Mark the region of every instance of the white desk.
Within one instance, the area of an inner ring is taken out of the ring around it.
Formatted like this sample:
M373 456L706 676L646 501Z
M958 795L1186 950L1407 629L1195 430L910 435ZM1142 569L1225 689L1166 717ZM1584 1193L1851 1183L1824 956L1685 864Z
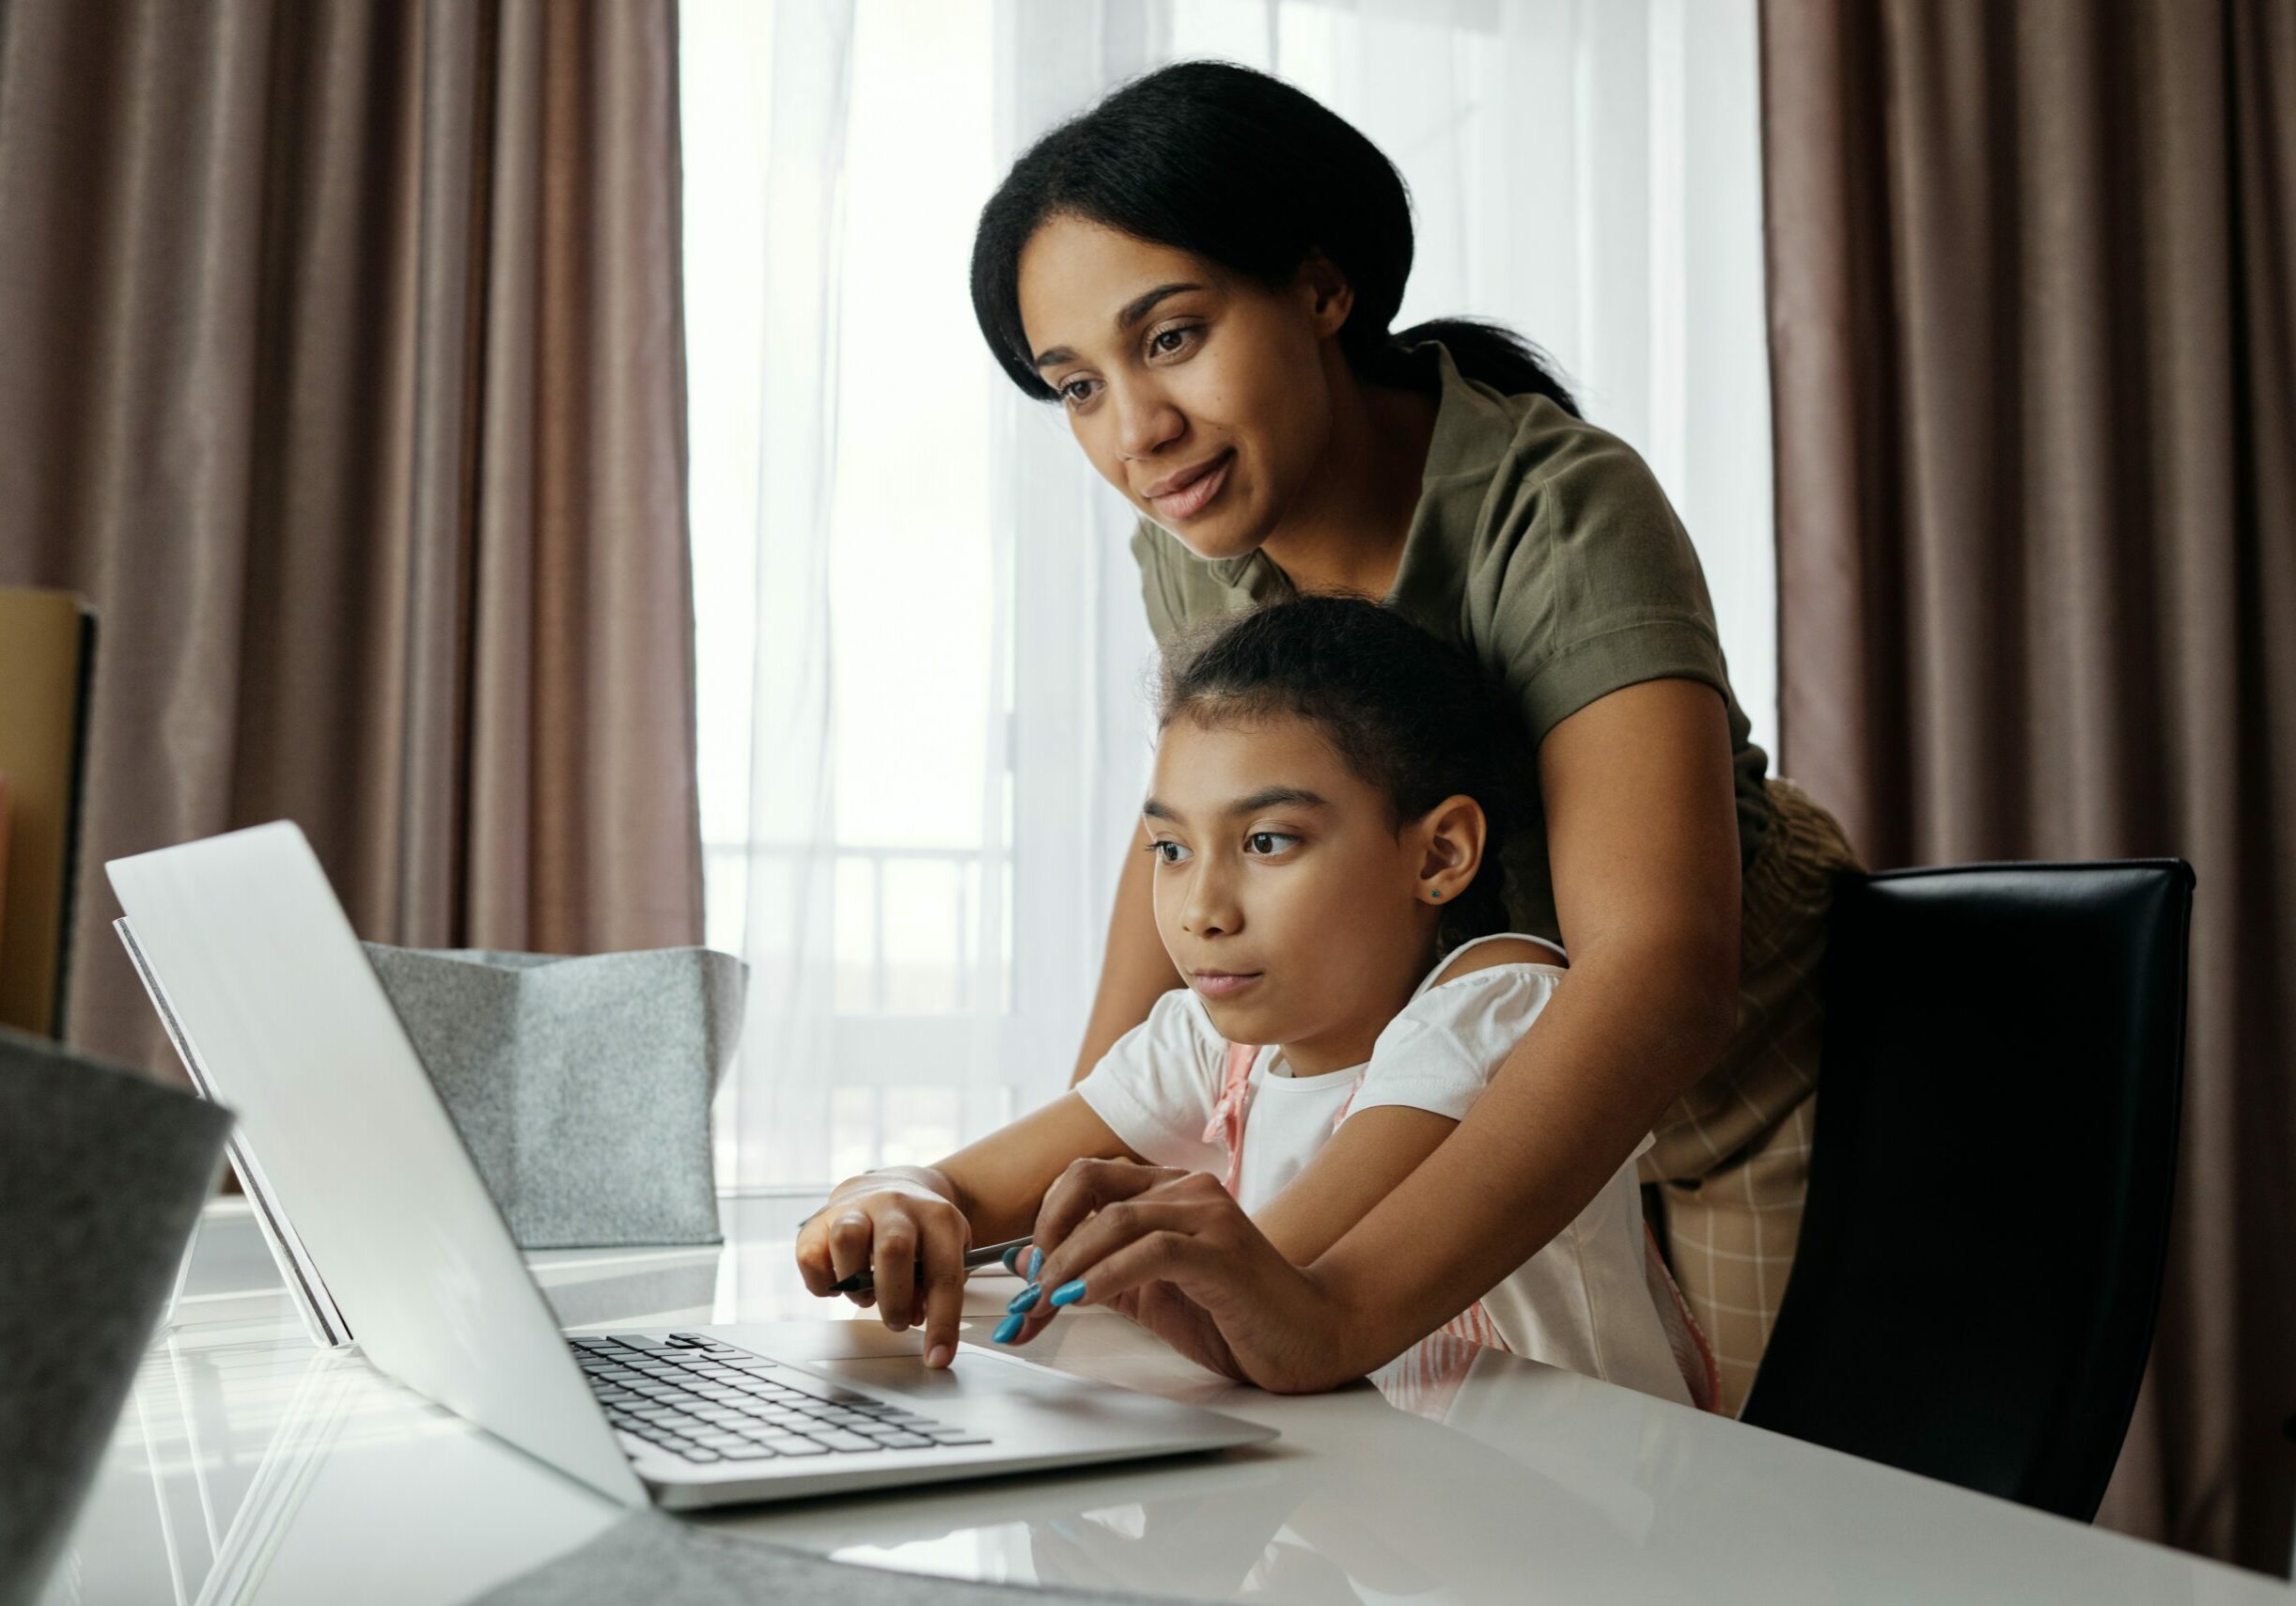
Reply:
M1282 1440L1243 1453L719 1514L704 1521L831 1554L923 1573L1258 1601L1942 1602L2265 1602L2287 1606L2296 1594L2276 1582L2019 1508L1497 1353L1466 1351L1330 1396L1283 1398L1232 1387L1178 1359L1116 1316L1088 1311L1064 1314L1032 1354L1065 1370L1193 1401L1278 1427ZM350 1360L311 1350L244 1217L205 1230L180 1324L150 1349L49 1602L375 1601L412 1606L456 1600L578 1547L621 1517L620 1509ZM789 1269L787 1240L801 1206L771 1199L731 1205L726 1249L539 1256L564 1320L589 1326L776 1318L849 1309L808 1300ZM1016 1285L1002 1276L976 1282L967 1336L983 1337Z

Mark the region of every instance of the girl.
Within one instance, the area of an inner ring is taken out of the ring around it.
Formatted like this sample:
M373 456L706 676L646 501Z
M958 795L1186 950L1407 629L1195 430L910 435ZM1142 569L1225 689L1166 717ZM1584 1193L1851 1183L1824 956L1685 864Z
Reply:
M1147 75L1048 134L1021 158L982 211L971 271L975 313L993 356L1019 389L1061 409L1084 455L1141 513L1132 543L1159 639L1295 592L1346 590L1376 598L1476 660L1505 693L1524 755L1513 777L1523 818L1507 843L1507 929L1567 945L1572 974L1431 1163L1409 1175L1310 1268L1276 1255L1231 1202L1197 1197L1156 1231L1237 1361L1256 1376L1306 1388L1363 1375L1451 1317L1574 1221L1656 1129L1640 1171L1663 1190L1675 1268L1723 1363L1726 1406L1751 1382L1785 1286L1798 1231L1822 1016L1818 979L1831 879L1856 861L1827 814L1767 770L1732 692L1698 558L1657 484L1631 448L1579 417L1570 394L1521 341L1486 324L1453 320L1392 331L1414 255L1409 200L1394 167L1357 130L1295 88L1239 67L1190 61ZM1149 857L1127 854L1079 1075L1180 982L1152 920ZM1095 1174L1099 1197L1156 1203L1162 1184L1115 1166ZM1091 1230L1091 1253L1118 1254L1119 1213ZM1070 1277L1090 1264L1080 1246L1054 1257Z
M1164 994L1071 1094L934 1166L869 1174L844 1183L800 1234L796 1257L813 1292L868 1268L889 1326L925 1318L929 1364L946 1364L955 1336L964 1249L1070 1210L1090 1193L1057 1185L1103 1160L1156 1168L1197 1196L1225 1192L1293 1264L1308 1264L1441 1144L1555 991L1566 961L1550 941L1507 933L1501 851L1511 819L1504 764L1505 726L1468 663L1392 613L1363 600L1312 597L1243 616L1191 649L1167 652L1151 795L1142 807L1156 929L1188 988ZM1646 1236L1631 1162L1618 1167L1567 1228L1451 1322L1448 1332L1678 1400L1710 1393L1695 1346L1677 1347L1646 1272ZM1059 1286L1032 1281L993 1335L1022 1342L1069 1302L1110 1303L1168 1332L1156 1277L1133 1277L1118 1255ZM1219 1349L1182 1330L1183 1348L1220 1365ZM1104 1214L1139 1216L1156 1207L1113 1203Z

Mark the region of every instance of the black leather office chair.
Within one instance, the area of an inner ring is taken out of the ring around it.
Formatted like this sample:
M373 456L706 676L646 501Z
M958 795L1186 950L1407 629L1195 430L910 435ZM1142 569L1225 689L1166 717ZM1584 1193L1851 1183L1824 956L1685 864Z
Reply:
M2065 865L1980 865L1844 879L1829 924L1827 1021L1807 1204L1794 1271L1743 1421L2085 1521L2093 1518L2120 1449L2152 1338L2170 1211L2180 1096L2192 869L2179 860Z

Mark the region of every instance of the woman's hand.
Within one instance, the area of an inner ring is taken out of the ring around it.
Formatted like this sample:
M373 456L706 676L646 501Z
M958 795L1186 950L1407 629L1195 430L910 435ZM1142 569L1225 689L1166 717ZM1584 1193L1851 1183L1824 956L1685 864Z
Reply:
M902 1168L862 1175L838 1185L827 1205L802 1226L795 1244L795 1258L809 1293L828 1297L834 1284L865 1270L874 1278L874 1292L855 1291L846 1296L862 1306L877 1305L889 1330L899 1333L922 1318L928 1366L945 1366L954 1356L962 1307L964 1280L963 1256L971 1242L971 1227L945 1181L928 1168Z
M1025 1343L1068 1303L1105 1305L1131 1317L1205 1366L1273 1392L1313 1392L1354 1376L1332 1337L1346 1331L1341 1316L1308 1271L1290 1265L1214 1177L1123 1161L1081 1160L1071 1165L1044 1197L1032 1242L1040 1265L1021 1252L1035 1295L1009 1343Z

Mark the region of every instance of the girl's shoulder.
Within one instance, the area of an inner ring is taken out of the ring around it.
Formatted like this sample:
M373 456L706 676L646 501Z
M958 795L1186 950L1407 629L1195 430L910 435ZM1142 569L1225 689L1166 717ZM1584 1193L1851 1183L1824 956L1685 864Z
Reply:
M1192 988L1168 991L1156 1001L1146 1019L1117 1040L1075 1090L1139 1153L1169 1154L1196 1142L1222 1091L1227 1048Z
M1150 1063L1162 1076L1216 1087L1224 1076L1229 1045L1211 1020L1202 999L1192 987L1184 986L1161 994L1139 1029L1136 1058Z
M1506 934L1464 946L1448 958L1379 1035L1359 1103L1416 1101L1422 1108L1462 1109L1518 1044L1567 974L1561 954L1550 943L1520 934ZM1405 1089L1417 1089L1417 1099L1406 1098Z
M1496 1048L1501 1057L1541 1010L1567 972L1567 959L1555 944L1524 934L1508 933L1477 940L1455 950L1437 968L1396 1021L1411 1030L1451 1038L1479 1062Z
M1541 939L1509 933L1480 939L1452 951L1429 977L1427 986L1430 991L1471 975L1519 965L1541 966L1557 971L1567 970L1568 960L1559 947Z

